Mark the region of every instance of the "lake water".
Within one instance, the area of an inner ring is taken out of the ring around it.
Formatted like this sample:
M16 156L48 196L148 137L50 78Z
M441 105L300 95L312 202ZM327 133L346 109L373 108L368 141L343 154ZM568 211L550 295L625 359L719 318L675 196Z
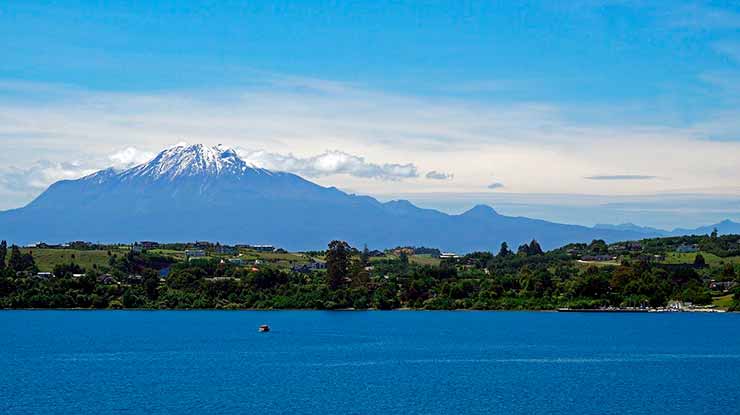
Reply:
M0 311L0 414L184 414L487 414L494 413L603 414L674 413L711 414L740 413L740 314L603 314L499 312L246 312ZM257 333L259 324L270 324L271 333Z

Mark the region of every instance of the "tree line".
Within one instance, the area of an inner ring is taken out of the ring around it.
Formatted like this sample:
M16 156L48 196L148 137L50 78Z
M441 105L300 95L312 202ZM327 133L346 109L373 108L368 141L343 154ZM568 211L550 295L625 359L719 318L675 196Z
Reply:
M475 252L456 259L444 260L438 265L425 265L415 261L403 250L396 256L374 257L367 248L357 250L342 240L330 242L325 252L326 269L309 272L293 272L266 264L256 270L214 260L200 260L181 262L144 252L110 256L108 266L85 270L74 262L54 268L55 279L36 278L29 272L36 269L31 252L23 255L17 247L12 247L6 263L7 243L0 244L0 308L145 308L168 309L211 308L242 309L391 309L402 308L425 309L480 309L484 310L622 307L660 307L672 300L688 301L698 304L711 304L712 294L706 283L708 279L735 281L739 277L734 266L708 267L704 264L669 265L640 260L625 260L618 265L596 266L578 265L563 249L544 252L536 241L521 245L515 254L504 242L497 253ZM734 291L735 308L740 302L740 292ZM599 249L601 243L594 241L592 249ZM166 277L161 273L164 268L170 271Z

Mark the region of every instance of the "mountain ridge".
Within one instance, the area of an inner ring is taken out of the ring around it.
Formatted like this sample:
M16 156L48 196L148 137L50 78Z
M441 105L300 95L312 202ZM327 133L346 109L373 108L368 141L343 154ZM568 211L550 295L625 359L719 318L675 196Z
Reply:
M333 239L343 239L355 245L367 244L375 248L388 248L400 245L421 245L461 252L480 250L496 251L502 241L513 247L536 238L546 250L574 242L588 242L595 238L610 241L638 239L692 230L664 231L630 224L586 226L555 223L537 219L501 215L488 205L477 205L459 215L451 215L432 209L419 208L406 200L396 200L383 203L369 196L348 194L333 187L323 187L292 173L271 171L248 164L232 149L221 146L208 147L197 144L169 147L145 163L123 170L105 169L79 179L57 181L25 207L0 212L0 237L17 243L62 242L79 239L100 242L131 242L137 240L157 240L165 242L196 240L211 240L226 243L268 243L296 250L320 249ZM716 224L724 229L740 229L740 225L729 220Z

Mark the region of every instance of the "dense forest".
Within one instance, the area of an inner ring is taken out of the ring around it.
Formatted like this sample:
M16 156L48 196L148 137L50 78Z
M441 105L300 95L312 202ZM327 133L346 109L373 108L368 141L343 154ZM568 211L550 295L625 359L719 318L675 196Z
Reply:
M18 247L0 243L0 308L86 308L109 309L132 308L165 309L416 309L544 310L565 307L583 309L611 307L661 307L674 300L701 305L711 304L714 294L710 281L724 281L727 296L731 296L730 310L740 310L737 262L730 261L708 264L702 254L696 254L692 263L666 263L660 259L665 253L688 244L719 258L731 258L740 252L740 235L719 236L715 234L705 236L642 240L636 252L634 244L607 244L602 241L570 245L545 253L535 240L513 251L504 243L496 253L478 252L447 258L433 265L410 261L413 249L397 249L393 255L355 248L342 241L332 241L326 250L311 253L323 257L323 269L297 271L261 263L260 268L239 265L217 258L178 260L154 252L129 250L123 255L109 255L108 265L85 269L74 262L56 265L49 276L38 272L33 253L22 252ZM590 262L577 259L597 257L611 252L618 261Z

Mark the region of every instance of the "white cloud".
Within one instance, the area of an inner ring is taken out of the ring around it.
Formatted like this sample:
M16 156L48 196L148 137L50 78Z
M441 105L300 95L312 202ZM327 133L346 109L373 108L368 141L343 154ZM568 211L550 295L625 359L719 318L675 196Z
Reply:
M97 157L90 155L84 158L86 162L74 161L70 162L43 160L33 162L24 167L10 166L0 169L0 195L8 199L19 198L25 202L29 201L54 182L66 179L76 179L105 168L112 167L119 169L129 168L151 160L156 154L129 146L104 157ZM347 175L360 178L388 181L397 181L418 177L418 168L413 164L384 163L379 164L366 161L364 157L340 151L328 151L314 156L302 158L289 154L272 153L263 150L251 151L240 149L239 154L248 162L256 166L276 171L286 171L313 178L337 175ZM13 206L4 206L0 203L0 209ZM181 142L176 145L182 145L187 143Z
M246 161L256 166L277 171L286 171L309 177L319 177L340 174L344 174L357 177L387 180L399 180L418 177L418 168L412 163L401 164L391 163L376 164L366 161L364 157L354 155L340 151L326 151L318 155L304 158L297 157L292 154L283 155L262 150L250 151L240 150L239 154Z
M140 152L156 152L172 143L186 139L189 143L219 144L255 150L246 155L252 162L272 169L292 171L311 178L323 185L349 188L364 194L416 192L476 192L491 184L491 165L509 189L527 193L642 194L690 189L709 192L717 188L736 188L740 178L736 157L740 152L740 111L733 109L702 113L694 123L671 125L660 122L601 122L598 111L611 114L620 108L562 108L548 103L467 101L439 98L432 99L372 91L349 85L332 83L290 82L285 85L267 80L262 86L230 91L184 91L143 94L63 89L52 94L44 88L23 89L23 101L12 99L20 94L0 95L0 165L22 166L38 159L96 160L90 167L103 167L111 163L110 155L132 146ZM583 180L596 172L620 172L644 172L672 180ZM455 180L419 180L420 170L441 172L455 171ZM6 198L4 207L16 206L28 200L24 197ZM118 157L119 162L136 161L136 157Z
M434 170L428 172L425 176L427 179L436 180L451 180L454 176L453 174Z
M152 157L152 153L142 151L134 147L127 147L105 157L99 157L87 154L79 154L84 161L58 161L43 159L30 162L24 165L18 164L9 165L0 169L0 193L4 198L12 201L16 198L24 203L31 200L50 185L58 181L76 179L93 173L97 171L108 167L121 168L127 168L146 161ZM11 205L6 206L0 204L0 209L15 206Z
M584 179L591 180L600 180L604 181L619 180L650 180L657 179L657 176L646 175L624 174L617 174L613 175L598 175L588 176Z
M154 157L154 153L140 150L134 147L129 146L108 156L108 158L112 163L114 167L125 168L144 163L150 160Z
M22 204L31 200L51 184L57 181L67 179L74 179L94 172L95 170L85 166L79 162L57 162L46 160L39 160L21 167L11 166L0 169L0 192L5 200L20 200ZM18 207L19 203L12 205L4 206L0 203L0 208Z

